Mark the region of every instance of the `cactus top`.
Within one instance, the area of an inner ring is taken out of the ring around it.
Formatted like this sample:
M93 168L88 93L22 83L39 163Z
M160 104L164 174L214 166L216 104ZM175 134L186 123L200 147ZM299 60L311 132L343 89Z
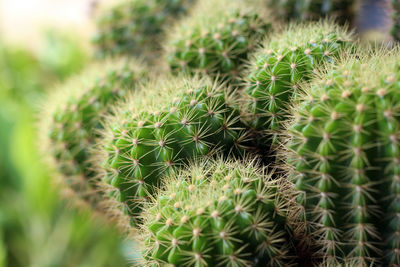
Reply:
M307 89L307 94L303 102L293 109L296 119L288 126L291 136L288 146L290 150L288 161L294 168L292 177L296 186L302 193L298 200L305 208L305 217L312 225L325 255L325 259L328 264L351 263L355 265L367 265L382 264L386 266L398 266L400 262L400 148L399 144L400 132L400 107L399 66L400 52L396 49L386 54L368 51L372 56L360 50L356 52L357 56L344 57L336 67L331 66L329 71L321 73Z
M245 162L230 160L201 161L193 164L166 179L164 188L152 202L147 211L143 213L144 223L144 259L158 263L168 263L180 266L286 266L294 256L289 253L292 242L290 238L295 228L291 221L297 211L294 195L288 182L282 178L275 179L264 169L259 168L254 160L248 158Z

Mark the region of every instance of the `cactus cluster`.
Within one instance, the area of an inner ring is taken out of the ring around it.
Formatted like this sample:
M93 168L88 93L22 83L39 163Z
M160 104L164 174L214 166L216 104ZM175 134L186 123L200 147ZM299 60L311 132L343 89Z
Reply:
M293 217L297 217L295 199L291 186L288 181L282 178L273 179L271 173L256 166L254 160L250 160L243 163L238 161L227 161L221 160L201 161L191 165L188 169L180 171L166 179L165 187L150 205L144 215L144 249L145 258L158 264L168 263L177 266L287 266L294 258L289 252L294 249L291 238L297 229L296 223L292 221Z
M111 1L111 6L104 4L100 8L100 14L97 23L97 33L93 38L93 42L97 50L98 57L112 56L131 55L152 58L157 54L157 50L160 50L163 33L166 26L171 26L176 19L186 14L195 0L118 0L116 1Z
M247 0L236 1L222 0L219 1L208 0L199 2L197 6L193 11L193 15L182 21L171 31L165 46L166 50L166 58L172 71L188 74L192 74L198 72L204 73L214 77L218 76L229 80L233 80L239 76L243 66L243 62L248 59L249 54L260 42L266 35L271 27L268 13L264 9L262 3L258 0L247 1Z
M354 16L354 6L357 1L351 0L282 0L278 1L274 0L267 0L267 3L270 8L275 11L274 14L279 18L286 20L317 20L323 17L332 17L336 19L340 24L345 24L352 20Z
M90 148L103 128L102 117L111 112L110 106L120 98L126 96L129 90L133 90L138 82L146 78L147 72L136 62L128 62L122 60L108 62L102 65L94 65L88 70L78 75L62 86L50 99L52 107L46 107L44 116L47 135L43 141L44 151L50 153L57 168L62 175L67 185L84 199L90 200L97 197L93 194L97 182L93 179L95 174L90 161ZM105 70L104 75L99 74Z
M397 50L388 54L365 55L365 52L359 51L357 56L345 58L339 64L320 74L309 88L308 95L297 108L296 119L288 127L291 137L287 145L291 152L287 154L287 160L294 168L291 175L296 187L301 193L298 200L305 208L305 219L310 222L309 230L315 233L323 252L326 263L334 266L348 262L355 266L375 266L381 264L385 266L398 266L400 262L400 178L399 160L400 154L399 140L400 136L399 104L400 98L399 77L399 54Z
M147 83L138 91L131 95L128 99L108 121L107 131L99 152L103 157L104 181L114 189L111 194L123 204L124 211L133 217L133 222L140 213L143 200L152 196L163 175L175 173L180 165L195 157L205 156L215 151L223 153L240 153L246 139L246 132L240 118L239 110L235 101L221 86L207 78L177 78L169 77L164 80Z
M274 144L279 130L282 129L282 125L290 115L289 106L297 97L300 91L300 85L311 78L315 69L327 62L333 62L338 55L351 43L352 35L344 29L337 26L330 21L323 22L302 24L303 25L293 24L284 32L275 36L266 42L262 47L255 55L249 68L249 74L247 81L246 93L248 97L247 109L251 126L258 131L267 131L267 136L272 137Z

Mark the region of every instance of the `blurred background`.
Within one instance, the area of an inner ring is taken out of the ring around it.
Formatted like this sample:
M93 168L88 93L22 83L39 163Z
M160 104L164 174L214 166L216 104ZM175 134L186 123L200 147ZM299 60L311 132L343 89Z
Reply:
M61 197L62 191L52 179L38 152L35 125L40 107L40 102L46 91L84 68L92 57L90 39L93 29L93 13L97 3L89 0L0 0L0 267L9 266L36 266L40 267L71 266L126 266L130 245L119 239L117 231L83 209L78 211ZM390 26L390 9L387 0L365 0L357 18L358 31L365 36L379 36L384 38Z

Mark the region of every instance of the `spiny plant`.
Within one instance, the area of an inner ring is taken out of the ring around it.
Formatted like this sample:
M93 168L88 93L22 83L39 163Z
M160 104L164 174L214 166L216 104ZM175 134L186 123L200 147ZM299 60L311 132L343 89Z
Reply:
M166 26L171 26L176 19L186 14L195 0L118 0L116 1L111 1L111 4L102 4L97 22L97 33L93 38L93 42L97 49L97 55L100 57L120 55L133 55L143 57L152 58L156 55L158 50L160 50L163 33Z
M139 63L133 61L129 63L121 59L92 66L81 74L76 76L56 90L43 107L43 135L42 145L45 152L51 154L51 160L63 177L68 187L84 199L92 201L97 197L93 194L95 189L94 171L89 160L91 154L90 149L103 127L101 122L103 117L111 111L110 106L119 99L127 94L129 90L134 90L137 83L146 78L147 72Z
M243 148L246 136L235 100L221 86L205 77L201 79L197 78L168 77L143 85L140 91L136 92L116 111L116 115L107 120L106 132L99 146L99 152L102 156L99 161L103 162L101 169L105 172L101 174L105 183L110 185L111 195L122 203L122 210L132 216L132 223L136 224L143 202L154 193L155 188L160 184L162 175L174 173L178 167L193 157L205 156L215 150L225 153L240 153Z
M257 0L250 1L244 0L233 1L227 0L214 1L210 0L200 1L190 16L179 23L170 33L165 46L167 60L172 70L178 72L189 74L200 72L226 79L235 80L240 73L244 62L248 57L249 53L253 50L266 35L271 26L269 16L261 2Z
M148 260L150 264L171 264L177 266L288 266L294 258L293 252L293 236L299 228L293 219L298 217L299 208L296 204L294 191L289 182L283 178L273 178L273 173L264 168L258 167L256 160L248 158L244 162L223 159L195 161L186 168L165 178L165 185L148 207L147 211L143 215L143 222L144 258Z
M273 10L276 17L283 19L287 21L292 20L317 20L324 17L333 17L341 24L350 23L354 16L355 4L359 1L349 0L283 0L279 1L273 0L267 0L267 5Z
M295 120L287 126L290 136L287 146L290 151L285 153L289 164L293 166L290 175L296 187L301 193L298 200L304 207L306 212L304 217L309 223L309 230L316 234L328 265L335 265L350 262L358 266L400 266L400 142L400 82L399 49L394 51L385 53L357 51L357 56L344 57L337 66L330 66L328 71L320 73L311 84L306 86L307 92L302 103L293 108Z
M309 80L316 68L325 62L334 62L335 58L352 42L352 35L347 30L340 27L330 21L318 22L300 24L292 24L283 32L276 35L265 43L259 51L255 54L248 67L249 71L247 81L246 93L248 97L246 111L248 112L250 126L259 131L266 131L268 139L270 136L275 144L277 136L277 131L282 129L282 123L287 119L288 113L288 107L291 102L296 100L298 93L300 84Z
M393 18L393 25L392 30L391 32L394 39L394 40L399 41L400 39L400 1L398 0L392 0Z

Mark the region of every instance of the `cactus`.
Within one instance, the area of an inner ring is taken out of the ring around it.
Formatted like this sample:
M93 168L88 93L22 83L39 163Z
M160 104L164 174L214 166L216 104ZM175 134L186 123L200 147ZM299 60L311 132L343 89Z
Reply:
M400 39L400 1L398 0L392 0L393 18L393 26L391 32L394 39L394 40L399 41Z
M43 126L44 130L43 151L51 154L52 160L70 188L84 199L91 201L97 197L93 194L96 182L94 178L95 174L89 161L91 147L103 126L101 122L102 117L111 111L110 106L120 98L126 95L128 91L135 88L135 84L144 78L147 72L136 62L127 63L123 60L106 62L101 65L95 65L85 72L73 78L56 91L43 108Z
M131 55L145 57L149 59L154 58L161 46L161 42L165 26L171 26L176 19L187 13L189 8L195 0L119 0L117 1L112 1L112 6L106 5L100 8L99 17L97 23L97 33L93 38L93 42L97 49L97 55L100 57L120 55Z
M273 0L267 0L267 4L274 12L278 18L282 18L287 21L292 20L317 20L323 17L334 17L341 24L349 23L353 20L355 7L354 6L357 1L351 0L283 0L279 1Z
M247 79L247 84L246 93L248 97L247 110L251 126L258 131L266 131L266 136L273 139L273 143L276 143L277 133L282 127L282 123L287 120L288 115L288 105L297 98L300 84L308 81L317 67L325 62L332 62L344 49L351 41L352 35L345 30L341 28L329 21L322 22L301 24L292 24L284 31L265 43L262 48L254 57L249 66L249 75Z
M189 159L206 155L214 151L240 153L245 137L245 132L241 123L238 108L231 97L215 83L206 78L201 79L195 78L191 79L167 77L156 82L150 82L143 86L142 90L133 94L121 107L114 116L107 120L107 130L99 147L99 152L102 156L102 175L105 183L110 185L111 194L114 198L123 203L121 207L125 214L131 215L133 225L137 223L137 217L141 210L143 201L150 197L160 182L160 178L167 173L174 173L180 165Z
M350 261L355 266L370 266L374 265L391 266L399 266L400 262L400 178L400 170L399 166L400 152L399 140L400 136L400 109L399 66L400 52L396 50L385 54L378 52L370 57L371 51L364 52L358 51L356 56L344 57L336 67L331 66L329 71L320 74L307 89L308 95L303 103L293 108L296 119L287 127L291 136L287 145L290 151L287 161L293 168L290 175L301 194L298 200L305 208L305 217L310 223L310 231L316 233L327 263L333 266Z
M177 266L286 266L294 259L292 237L298 227L292 219L297 217L299 210L295 202L294 192L288 181L283 178L272 178L272 173L263 168L258 167L255 160L249 159L242 161L216 159L199 161L165 179L165 187L152 202L144 214L143 236L144 244L144 258L151 262L160 264L167 263Z
M269 16L264 9L262 4L258 0L254 1L238 0L239 1L221 0L217 1L209 0L204 1L200 1L190 16L185 19L172 30L165 46L167 60L172 70L176 72L180 72L188 74L199 72L205 73L211 76L217 76L231 80L235 80L238 76L243 66L243 62L248 58L249 54L259 43L265 36L270 28L270 23Z

